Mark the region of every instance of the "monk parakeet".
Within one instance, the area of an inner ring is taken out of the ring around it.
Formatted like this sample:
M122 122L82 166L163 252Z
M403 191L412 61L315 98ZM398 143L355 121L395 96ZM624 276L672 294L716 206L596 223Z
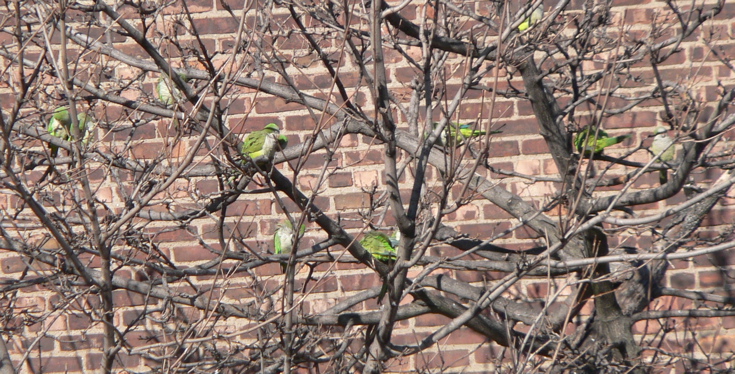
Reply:
M390 261L396 259L396 250L392 244L391 240L386 234L375 231L370 231L364 235L360 243L373 257L380 261Z
M79 133L82 134L82 143L86 145L94 136L94 132L96 124L93 120L93 118L85 113L79 113L77 116L79 129Z
M532 26L540 21L543 17L544 13L543 6L540 6L534 9L530 17L526 18L523 23L518 26L518 30L521 32L526 30Z
M69 134L69 130L71 126L72 120L67 107L63 106L55 109L47 127L47 130L50 135L63 140L68 140ZM51 156L54 157L58 154L58 146L50 143Z
M293 249L293 245L296 239L292 224L289 220L283 220L278 224L274 234L274 254L290 254ZM299 235L303 235L305 231L305 225L301 225L299 231ZM281 266L283 272L285 273L287 264L282 263Z
M67 107L63 106L56 109L49 122L47 129L48 133L53 136L63 140L70 141L74 140L72 137L71 125L72 127L72 119ZM85 113L80 112L77 116L78 128L84 144L88 144L92 137L95 126L95 124L91 117ZM58 147L52 144L50 146L52 158L56 156L58 152Z
M440 146L446 146L450 144L456 146L462 145L467 138L478 137L486 134L487 132L483 130L474 130L474 123L461 124L461 123L450 122L446 126L442 135L437 140L436 144ZM437 122L433 122L433 128L435 128L440 124ZM493 131L493 134L501 132L499 131Z
M183 94L167 76L162 74L159 78L156 85L156 91L157 99L165 105L170 106L175 104L180 101L184 98ZM188 82L189 79L183 74L179 74L179 76L184 82Z
M359 243L376 259L382 262L394 261L397 257L396 254L396 250L393 245L393 240L387 235L383 233L375 231L371 231L366 233ZM383 297L387 292L388 288L387 282L383 278L383 285L377 298L378 302L380 303Z
M656 134L650 149L655 155L660 155L659 160L665 163L673 160L675 155L675 150L672 139L668 136L666 128L662 127L658 127L656 130ZM665 184L668 179L668 171L663 168L660 172L660 183Z
M595 136L595 131L592 127L587 127L577 134L574 140L574 144L577 151L588 155L591 153L598 154L602 154L604 148L620 143L631 136L630 134L623 135L614 137L610 137L604 130L600 129L596 133L596 139Z
M288 138L284 135L280 135L280 128L274 123L270 123L262 130L252 132L246 137L241 147L241 153L243 157L247 157L254 159L260 156L265 156L271 162L277 150L285 148L288 142Z

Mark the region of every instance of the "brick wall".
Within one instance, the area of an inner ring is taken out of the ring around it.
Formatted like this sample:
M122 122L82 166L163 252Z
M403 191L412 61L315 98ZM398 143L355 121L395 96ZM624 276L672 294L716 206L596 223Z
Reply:
M62 12L73 31L62 41L59 4L9 4L0 39L7 48L0 91L5 128L0 202L3 335L17 372L233 372L277 372L289 366L299 372L507 372L561 370L624 371L638 364L658 373L732 369L733 320L733 196L728 187L715 194L709 188L732 182L733 134L729 109L735 73L731 64L734 5L706 1L700 14L654 2L570 3L562 7L546 2L546 18L523 34L506 30L523 19L521 2L449 2L436 8L418 1L384 12L383 43L386 82L396 130L375 125L377 98L365 76L375 77L375 59L370 38L369 8L355 1L347 12L334 3L335 20L323 3L300 4L292 9L308 32L302 32L284 2L179 1L164 5L149 3L104 9L83 1ZM391 234L400 226L401 214L390 201L394 177L399 205L408 210L416 195L416 240L400 242L425 255L406 271L407 278L422 285L379 300L364 291L378 292L393 265L375 264L354 241L371 229ZM63 141L57 158L49 157L53 138L44 131L55 107L71 104L95 117L98 125L92 143ZM275 156L273 171L257 172L237 152L245 135L277 122L290 145ZM426 123L444 119L449 111L452 121L477 122L480 129L502 132L469 140L455 150L427 146L425 155L415 151L431 129ZM308 204L294 196L300 192L310 203L294 274L283 274L272 243L277 224L289 215L297 221ZM573 135L596 122L612 136L632 135L591 160L570 147ZM671 162L666 187L660 183L649 149L658 125L676 140L677 159ZM530 91L537 83L522 79L529 58L544 74L540 81L564 113L545 123ZM188 98L168 107L153 94L160 75L174 68L188 76ZM573 264L596 254L576 255L576 247L596 252L601 244L581 243L593 219L609 246L610 267ZM608 309L642 351L636 357L600 331ZM442 329L505 283L505 290L473 320L445 335ZM433 51L390 18L391 13L437 32ZM559 173L559 160L553 158L549 131L568 136L570 173ZM482 64L450 50L455 46L498 47ZM621 206L583 211L576 202L592 204L610 196L621 196ZM391 317L388 347L374 337L392 307L400 315ZM385 142L396 138L398 175L391 174ZM695 31L683 38L673 11L703 19L684 18ZM422 299L421 289L452 305L443 309ZM421 187L412 190L422 163L429 162ZM350 44L339 27L349 14ZM453 107L452 102L468 81L473 85ZM654 190L656 199L625 200ZM458 287L427 285L434 278ZM666 252L675 256L663 261L652 256ZM524 345L524 338L549 344ZM28 59L23 69L13 55ZM650 223L643 219L671 211ZM689 232L685 223L702 220ZM701 195L702 204L685 205ZM505 343L496 334L513 334ZM457 161L457 173L445 171ZM127 24L143 34L137 39ZM352 298L355 304L335 310ZM553 232L538 229L548 222ZM322 50L317 54L307 36Z

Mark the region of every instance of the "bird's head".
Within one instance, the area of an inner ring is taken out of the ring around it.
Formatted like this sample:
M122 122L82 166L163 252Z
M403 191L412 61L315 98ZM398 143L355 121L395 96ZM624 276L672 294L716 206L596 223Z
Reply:
M293 226L290 220L286 219L281 221L277 224L277 230L287 230L283 232L292 232L293 230ZM299 229L299 235L303 235L305 232L306 227L305 225L301 225Z
M663 134L667 133L668 130L664 127L660 126L656 128L655 133L656 135Z
M264 127L264 130L267 130L271 132L280 132L280 129L278 125L274 123L270 123Z
M57 108L56 108L53 113L53 118L54 118L62 122L72 121L71 120L69 116L68 108L66 106L62 106Z

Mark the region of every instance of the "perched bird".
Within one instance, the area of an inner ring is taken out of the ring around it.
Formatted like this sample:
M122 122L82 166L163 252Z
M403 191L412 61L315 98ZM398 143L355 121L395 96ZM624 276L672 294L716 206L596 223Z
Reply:
M577 134L574 140L574 144L577 151L588 155L591 153L598 155L603 153L604 148L620 143L631 136L630 134L612 137L609 136L604 130L600 129L596 131L591 127L587 127Z
M157 99L165 105L170 106L180 101L184 98L184 95L166 75L162 74L159 78L155 87L156 91ZM189 79L183 74L179 74L179 76L184 82L188 82Z
M260 156L265 156L271 162L277 150L285 148L288 142L288 138L284 135L280 135L280 128L274 123L270 123L263 128L265 129L252 132L246 137L241 147L241 153L243 157L254 159Z
M665 163L673 160L675 156L675 152L674 141L667 134L666 128L662 127L658 127L656 130L656 134L650 149L655 155L659 156L659 160ZM659 176L660 182L662 185L666 183L668 179L668 172L666 169L662 169Z
M540 6L534 9L530 17L526 18L523 23L518 26L518 30L521 32L526 30L533 25L537 23L543 18L544 12L543 6Z
M73 141L71 128L72 124L72 119L67 107L63 106L56 109L49 122L47 129L48 133L53 136L66 141ZM79 133L82 137L83 144L88 144L92 138L95 126L96 125L91 117L85 113L81 112L77 116L77 120ZM50 143L51 156L55 157L58 152L58 147Z
M287 219L279 223L274 233L274 254L291 254L296 237L291 221ZM304 234L306 226L302 224L298 232L300 236ZM287 265L285 263L281 263L282 271L285 273Z
M68 140L69 134L69 130L71 126L72 120L67 107L63 106L54 110L54 112L47 127L47 130L50 135L63 140ZM58 146L53 144L49 144L51 152L51 156L54 157L58 154Z
M77 117L78 123L79 133L82 134L82 143L86 145L90 142L94 136L94 132L96 124L93 120L93 118L85 113L78 113Z
M457 147L463 144L466 139L474 137L478 137L486 134L487 132L483 130L475 130L473 122L464 124L451 122L446 125L446 126L442 135L437 140L436 145L443 146L452 145ZM439 125L439 122L434 122L433 126L434 130ZM499 131L493 131L493 134L501 132Z
M383 233L375 231L371 231L366 233L359 243L376 259L382 262L395 261L397 257L396 254L396 249L394 248L393 241L389 236ZM388 288L388 284L384 278L383 280L383 284L377 299L379 304L383 297L387 292Z
M392 244L391 240L386 234L375 231L370 231L364 235L364 237L360 240L360 244L375 258L380 261L390 261L396 259L396 250Z

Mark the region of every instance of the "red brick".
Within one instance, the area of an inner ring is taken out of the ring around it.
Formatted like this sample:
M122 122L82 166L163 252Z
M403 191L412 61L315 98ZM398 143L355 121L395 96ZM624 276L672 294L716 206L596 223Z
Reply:
M459 330L451 334L451 343L456 344L480 344L487 341L488 339L487 337L475 331L464 327Z
M31 343L34 350L39 349L44 352L49 352L54 350L55 346L55 339L49 336L45 336L36 341L33 339L22 340L21 342L24 349L31 348Z
M479 363L497 363L503 360L508 357L510 353L508 349L494 344L486 344L479 347L475 352L475 361Z
M641 320L634 323L631 329L634 334L654 334L660 331L662 327L658 320Z
M505 219L512 218L512 215L500 208L496 205L492 204L488 204L483 206L483 215L485 219L495 220L500 219Z
M333 292L338 290L338 280L334 277L329 277L321 279L317 282L309 281L309 290L316 293L323 292Z
M201 246L197 245L193 245L189 246L177 246L172 249L173 257L176 262L188 262L195 261L210 260L217 256L207 249Z
M183 229L173 229L175 230L167 229L157 229L161 231L155 232L153 236L153 240L157 242L176 242L194 240L197 238L187 230Z
M339 280L342 288L345 292L355 291L359 291L368 289L373 287L380 286L382 282L377 274L373 273L369 273L365 274L351 275L341 276ZM359 266L364 268L366 265L360 264Z
M208 17L200 19L194 19L193 25L196 27L198 33L203 35L210 34L229 34L235 32L238 27L238 20L232 17L225 17L217 18Z
M249 200L241 199L234 202L227 207L227 212L229 216L251 216L270 215L271 213L272 200Z
M69 326L69 329L74 330L86 330L90 328L93 324L92 319L88 316L82 313L76 312L78 313L69 314L67 317L67 322Z
M503 132L494 136L497 137L502 137L510 135L524 135L539 134L539 126L536 119L533 119L511 120L503 120L501 123L502 126L497 126L493 129L501 131Z
M353 182L351 173L344 172L342 173L334 173L328 177L329 187L334 188L347 187L352 186Z
M511 224L508 222L496 222L498 223L474 224L464 224L457 227L457 231L468 235L473 238L484 239L488 239L502 232L511 228ZM506 238L509 234L504 235Z
M693 288L695 284L695 280L694 275L688 274L678 273L680 274L675 274L670 277L670 281L671 287L681 289L689 289Z
M165 10L165 14L178 14L186 11L187 10L191 13L200 13L209 11L213 9L213 5L211 0L187 0L186 4L187 6L186 10L181 6L177 5L179 4L170 5L163 9Z
M731 210L718 209L714 209L710 211L702 222L702 226L708 226L731 225L735 220L735 211Z
M718 271L700 271L699 273L700 287L720 287L725 285L725 282L723 278L723 274Z
M482 105L474 103L461 106L459 112L459 118L487 118L490 114L488 113L491 107L490 103ZM492 106L493 111L492 118L511 118L514 114L514 104L511 102L504 102L496 101Z
M196 182L196 187L199 191L199 193L204 194L211 194L219 192L219 184L216 180L208 179L206 180L201 180Z
M501 141L493 140L490 145L490 157L501 157L516 156L520 154L518 145L517 141Z
M136 306L145 305L145 296L131 291L125 290L113 290L113 301L115 305Z
M536 239L541 237L541 235L534 230L526 226L524 226L514 230L515 237L518 239Z
M140 365L141 361L141 355L128 355L126 351L121 350L116 357L115 363L115 367L119 369L122 368L127 368L136 367Z
M330 88L334 83L334 78L330 74L326 73L325 74L309 75L298 75L295 79L296 87L303 90L326 89ZM309 56L308 59L310 60L315 56ZM340 73L339 79L342 78Z
M482 271L462 271L456 270L458 271L454 271L454 278L458 281L469 283L481 282L488 279L488 272Z
M349 165L358 164L363 165L367 165L384 164L384 152L381 146L378 150L378 148L375 147L366 151L350 151L344 152L345 163Z
M82 361L81 357L58 357L46 356L42 358L29 357L27 361L30 367L32 372L59 372L63 373L72 372L82 372Z
M303 163L303 169L312 170L321 170L325 167L326 153L322 152L317 152L309 155ZM331 169L331 167L341 166L341 163L339 159L339 155L335 155L328 165Z
M360 192L361 193L349 193L338 195L334 197L335 209L340 210L350 209L365 208L369 207L370 201L368 194Z
M545 282L540 282L532 284L526 286L527 295L531 298L544 298L548 297L549 288L549 284Z
M79 335L69 335L58 338L59 344L62 351L78 351L88 349L97 349L103 346L103 336L100 334L81 334Z
M415 321L415 326L419 327L420 326L444 326L452 320L444 315L434 314L426 314L417 317Z
M26 265L25 264L20 257L10 257L12 258L7 258L0 261L1 266L4 274L8 274L20 272L26 269Z
M162 143L157 141L146 141L144 142L140 142L132 147L130 151L131 153L131 157L135 159L144 159L149 160L157 158L161 154L161 150L165 148Z
M301 104L296 103L292 102L286 102L284 99L276 97L260 97L254 105L257 113L263 114L272 113L276 113L300 110L304 108Z
M528 155L535 154L544 154L550 152L547 144L544 139L530 139L526 140L523 140L521 150L522 154Z

